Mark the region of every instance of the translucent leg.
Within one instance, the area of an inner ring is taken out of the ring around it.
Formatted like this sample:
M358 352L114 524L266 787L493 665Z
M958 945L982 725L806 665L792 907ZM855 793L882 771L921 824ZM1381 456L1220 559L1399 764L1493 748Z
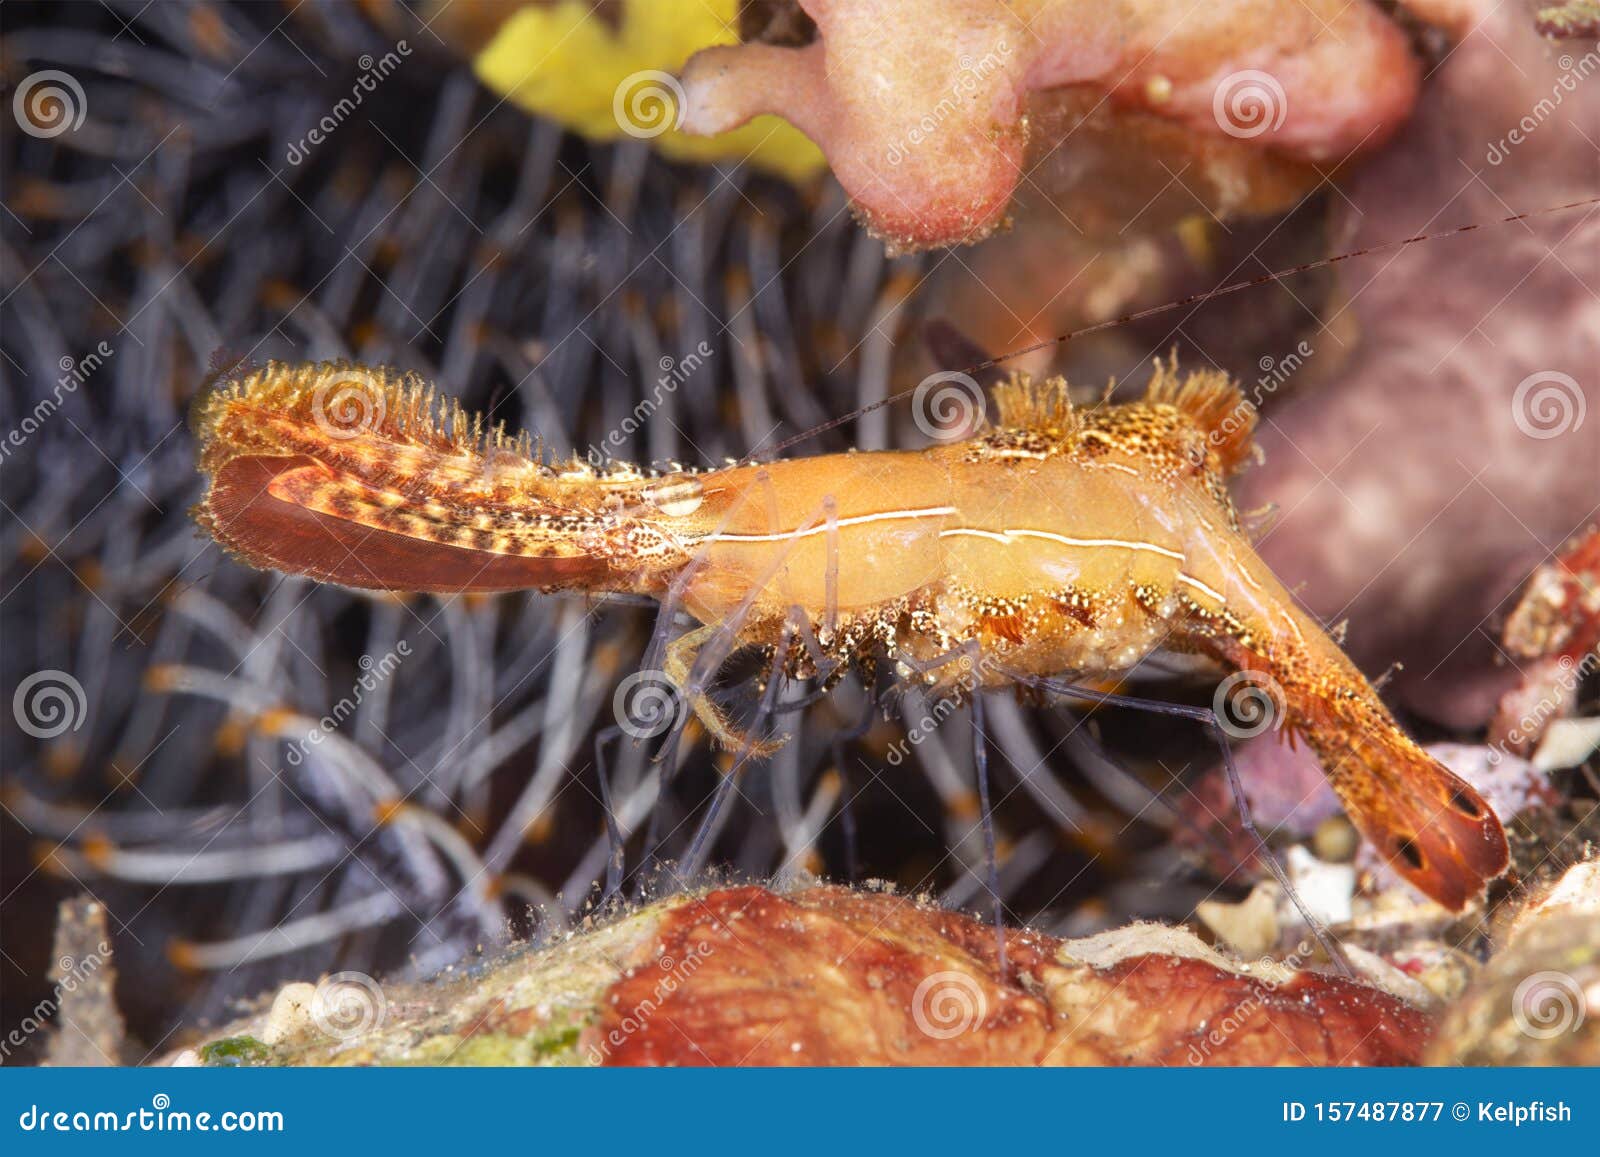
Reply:
M707 812L697 829L683 858L684 871L687 878L692 879L702 870L714 835L718 828L721 813L733 791L738 777L759 746L752 736L745 739L733 766L717 785ZM766 689L757 713L756 726L772 716L781 670L782 661L790 636L785 629L782 643L768 674Z
M663 630L659 625L650 652L655 655L664 649L663 671L718 742L730 750L750 749L761 758L771 754L783 740L755 743L737 729L709 695L709 686L718 668L739 642L739 634L758 598L781 577L793 546L777 553L764 572L751 585L750 590L723 622L705 624L662 646ZM823 500L817 512L796 528L796 536L822 522L828 531L829 550L827 595L823 631L830 636L837 616L837 565L838 543L836 503L830 495ZM797 629L818 662L827 658L803 613L796 616L792 609L785 627L785 642L779 649L779 660L786 653L791 632ZM779 519L776 497L769 477L763 472L756 483L768 504L768 529L776 531ZM674 583L662 612L687 589L683 576ZM691 571L704 564L703 555L691 562ZM676 736L667 749L675 749Z
M972 733L974 759L980 802L988 881L987 885L992 898L999 975L1003 978L1007 975L1007 961L1004 922L1004 906L1000 888L996 841L988 771L988 755L983 703L983 695L981 691L972 694Z
M833 735L830 741L835 770L841 779L840 819L845 848L846 879L853 884L858 880L860 873L857 826L854 812L850 778L846 768L845 745L864 736L871 725L872 717L878 707L870 688L864 688L866 708L860 720L849 728Z
M1220 748L1229 785L1238 809L1242 826L1255 843L1257 854L1291 900L1319 943L1345 975L1353 975L1354 971L1342 949L1321 923L1304 904L1283 866L1255 826L1225 731L1212 709L1171 703L1104 692L1049 678L1017 675L1017 682L1061 696L1138 709L1192 719L1202 723Z
M609 850L606 869L606 881L602 899L602 906L621 890L625 860L625 842L617 821L610 784L605 748L610 742L623 734L621 726L612 726L598 732L595 739L594 753Z

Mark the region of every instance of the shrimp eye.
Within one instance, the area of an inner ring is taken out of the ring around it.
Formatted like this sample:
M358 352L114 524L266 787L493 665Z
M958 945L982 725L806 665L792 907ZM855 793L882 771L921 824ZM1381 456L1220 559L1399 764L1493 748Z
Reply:
M692 478L667 482L644 493L644 497L665 516L674 518L687 517L697 511L704 502L704 488L700 480Z

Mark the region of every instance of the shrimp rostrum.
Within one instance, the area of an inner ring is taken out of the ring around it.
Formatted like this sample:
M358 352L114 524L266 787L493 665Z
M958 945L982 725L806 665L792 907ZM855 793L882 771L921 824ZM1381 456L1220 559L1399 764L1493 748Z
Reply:
M1253 456L1254 412L1225 374L1159 366L1144 398L1130 403L1074 406L1061 379L1035 383L1019 373L993 391L993 419L969 438L916 450L852 453L661 474L579 463L546 464L526 435L512 439L441 400L412 376L347 364L269 365L232 376L203 396L193 414L208 488L195 517L226 548L247 563L357 588L444 593L522 589L643 594L682 608L702 624L668 645L664 667L713 736L732 746L742 737L692 674L697 651L720 630L732 646L762 648L797 677L872 666L886 657L938 688L979 690L1059 680L1114 680L1159 648L1199 654L1270 689L1286 731L1308 742L1356 826L1398 873L1440 903L1457 910L1508 866L1507 839L1486 801L1407 736L1360 672L1257 557L1226 489L1226 479Z

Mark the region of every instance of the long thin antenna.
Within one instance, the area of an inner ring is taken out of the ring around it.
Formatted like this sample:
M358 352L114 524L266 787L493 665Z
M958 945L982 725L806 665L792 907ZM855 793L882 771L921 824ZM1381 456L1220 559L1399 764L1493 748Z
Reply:
M1049 338L969 366L959 372L973 374L1020 356L1089 335L1291 276L1329 267L1356 258L1398 249L1423 242L1440 240L1485 228L1507 225L1537 217L1600 204L1600 196L1382 243L1324 258L1197 293L1157 306L1150 307ZM879 400L811 428L759 453L765 456L775 455L812 437L850 422L866 414L899 401L913 394L918 387L908 387ZM754 451L741 460L741 465L754 464L758 452Z

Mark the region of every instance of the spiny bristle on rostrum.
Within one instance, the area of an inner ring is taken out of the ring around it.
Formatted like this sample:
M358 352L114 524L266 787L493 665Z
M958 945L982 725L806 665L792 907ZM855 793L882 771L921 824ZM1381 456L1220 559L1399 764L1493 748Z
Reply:
M406 446L452 454L510 453L538 461L543 449L528 433L508 434L504 423L486 423L482 415L465 410L455 399L438 394L433 385L411 372L341 360L316 363L292 363L275 361L225 374L195 401L190 424L202 441L210 440L228 409L242 404L292 420L314 423L336 441L359 436L391 441Z
M437 453L478 457L509 455L527 459L559 479L615 482L700 473L700 468L676 461L642 466L617 459L598 463L575 455L560 461L544 461L544 443L526 432L510 434L503 422L489 422L480 412L467 410L454 398L438 393L433 385L410 371L343 360L315 363L272 362L223 374L195 400L189 424L203 445L211 445L228 411L240 405L298 423L312 423L336 443L359 437Z

